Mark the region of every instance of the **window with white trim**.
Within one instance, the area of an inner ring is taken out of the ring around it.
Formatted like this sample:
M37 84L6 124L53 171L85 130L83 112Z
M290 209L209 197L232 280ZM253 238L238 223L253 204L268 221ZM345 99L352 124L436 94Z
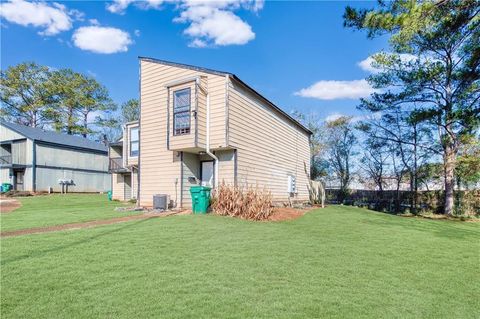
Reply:
M137 157L139 153L139 128L137 127L135 127L130 129L130 157Z
M185 89L179 90L174 92L173 105L173 130L174 135L182 135L190 133L190 123L191 121L190 116L191 96L190 87Z

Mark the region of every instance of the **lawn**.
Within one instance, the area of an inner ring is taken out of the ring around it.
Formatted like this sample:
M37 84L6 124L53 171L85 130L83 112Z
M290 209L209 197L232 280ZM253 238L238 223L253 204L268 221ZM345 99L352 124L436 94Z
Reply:
M480 224L405 218L378 213L354 207L333 206L311 212L299 219L286 222L252 222L217 216L175 216L130 222L88 229L7 238L1 239L1 318L282 318L479 318L479 274Z
M125 206L126 204L114 201L109 202L106 195L98 194L54 194L31 197L22 197L16 198L21 202L22 206L14 212L0 215L0 227L1 231L6 231L36 227L50 226L71 223L113 218L138 213L133 211L127 212L121 212L115 211L115 207Z

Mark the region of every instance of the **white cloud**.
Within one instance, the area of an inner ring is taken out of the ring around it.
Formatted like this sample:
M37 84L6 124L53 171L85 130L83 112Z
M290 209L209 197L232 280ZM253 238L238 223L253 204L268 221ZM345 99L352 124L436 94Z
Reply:
M371 73L375 73L381 71L380 69L379 69L374 66L374 61L373 56L376 54L374 54L359 62L356 64L363 70ZM399 54L400 60L405 63L416 61L418 58L416 56L409 54ZM387 54L392 54L390 53L384 53Z
M123 14L125 10L130 4L134 2L134 0L116 0L106 6L107 10L113 13Z
M97 26L100 25L99 21L96 19L89 19L90 24L93 25Z
M24 26L32 26L42 28L45 30L39 32L39 34L47 36L55 35L63 31L71 30L72 26L72 19L70 15L77 19L82 19L84 14L77 10L68 11L65 6L55 2L50 5L45 2L29 2L21 0L14 0L10 2L0 4L0 16L6 19L7 21Z
M246 23L230 11L213 8L209 6L197 5L185 9L176 21L179 22L190 22L190 26L183 32L192 38L194 43L199 43L206 44L211 42L215 45L221 46L230 45L242 45L254 39L255 35L252 30L251 26Z
M208 46L208 44L204 41L199 39L195 39L191 41L188 46L190 47L197 48L203 48Z
M368 96L375 91L366 80L362 79L363 80L343 81L339 81L325 80L319 81L308 87L294 93L297 96L313 98L323 100L346 99L356 99Z
M365 59L357 63L357 64L362 70L373 73L378 71L378 69L374 67L373 67L372 63L374 62L373 58L370 56Z
M211 46L242 45L247 43L255 38L255 34L252 30L251 26L233 12L242 9L254 12L260 11L264 5L264 0L154 0L146 0L142 1L126 0L116 0L106 6L111 13L124 14L126 9L131 5L146 9L161 9L164 3L175 4L175 8L180 11L179 16L173 22L189 24L183 33L192 39L188 46L200 48Z
M68 12L70 16L74 17L75 20L80 21L84 21L85 17L85 13L80 11L76 9L71 9L73 10L69 10L69 12Z
M134 31L134 35L138 37L141 35L141 31L137 29L135 30Z
M126 9L129 5L134 3L137 6L144 9L148 9L152 8L157 9L165 2L162 0L146 0L142 1L132 0L115 0L106 6L107 10L113 13L120 14L124 14Z
M381 117L381 112L377 112L370 114L351 116L353 115L348 115L336 112L333 112L326 116L324 120L325 122L329 122L334 121L340 118L341 117L349 117L352 119L350 120L353 124L360 121L377 119Z
M329 115L325 117L325 122L329 122L334 121L344 116L346 116L346 115L336 112L332 113L329 114Z
M94 52L96 53L109 54L128 51L128 47L132 42L129 33L119 29L110 27L90 26L82 27L76 30L72 37L74 45L83 50Z

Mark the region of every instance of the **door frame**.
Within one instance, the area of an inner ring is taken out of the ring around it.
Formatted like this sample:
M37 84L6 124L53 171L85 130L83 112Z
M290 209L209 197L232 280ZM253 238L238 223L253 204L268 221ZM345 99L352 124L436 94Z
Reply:
M213 181L212 182L212 188L214 188L216 187L215 182L215 177L216 179L215 172L215 161L213 160L201 160L200 163L200 186L202 182L203 168L203 163L206 162L211 162L213 163L212 168L213 169L212 176Z
M14 180L13 185L14 190L20 191L25 191L25 170L19 169L21 170L16 169L18 170L14 170L13 173ZM18 188L18 182L17 175L18 173L22 173L23 174L22 181L21 186L22 184L22 189L20 190Z

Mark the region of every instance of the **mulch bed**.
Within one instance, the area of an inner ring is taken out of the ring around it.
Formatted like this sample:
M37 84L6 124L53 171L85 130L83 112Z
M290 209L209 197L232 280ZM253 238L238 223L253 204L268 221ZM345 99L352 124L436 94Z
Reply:
M0 210L1 214L4 214L9 213L21 207L21 203L17 200L13 199L10 199L0 198Z
M292 220L298 218L302 216L311 209L298 209L290 207L279 207L275 208L273 213L268 220L271 221L279 221Z

